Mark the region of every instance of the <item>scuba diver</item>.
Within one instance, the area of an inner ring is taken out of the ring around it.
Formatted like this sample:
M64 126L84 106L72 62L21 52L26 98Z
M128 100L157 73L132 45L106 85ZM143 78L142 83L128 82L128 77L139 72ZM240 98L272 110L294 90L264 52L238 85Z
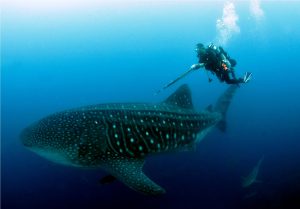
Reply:
M249 82L252 76L252 73L246 72L243 78L236 78L235 74L234 69L237 63L234 59L230 58L229 56L221 46L218 47L213 44L208 45L206 49L203 44L199 43L196 48L197 56L199 59L199 63L197 64L192 65L191 68L195 70L200 68L203 67L211 72L216 75L221 82L225 82L224 81L228 84L236 84L245 83ZM211 78L209 78L209 82L212 82Z
M206 49L203 44L199 43L196 48L197 56L199 59L199 63L192 65L188 70L178 77L165 85L161 90L159 90L155 93L156 95L169 87L187 75L191 72L199 69L203 67L207 70L216 75L221 82L225 82L228 84L234 84L238 85L242 83L246 83L249 82L252 76L252 73L246 72L243 78L236 78L235 74L234 69L237 63L234 59L230 58L229 56L222 47L218 47L211 43ZM209 77L209 82L213 81Z

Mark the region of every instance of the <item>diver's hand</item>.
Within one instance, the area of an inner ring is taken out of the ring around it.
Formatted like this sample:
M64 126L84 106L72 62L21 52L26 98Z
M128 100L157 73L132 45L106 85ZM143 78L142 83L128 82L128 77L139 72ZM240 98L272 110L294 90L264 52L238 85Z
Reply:
M252 77L252 73L248 72L246 72L243 79L244 83L248 83L251 79Z
M196 63L198 64L193 64L190 69L196 70L202 68L200 67L204 67L204 63Z

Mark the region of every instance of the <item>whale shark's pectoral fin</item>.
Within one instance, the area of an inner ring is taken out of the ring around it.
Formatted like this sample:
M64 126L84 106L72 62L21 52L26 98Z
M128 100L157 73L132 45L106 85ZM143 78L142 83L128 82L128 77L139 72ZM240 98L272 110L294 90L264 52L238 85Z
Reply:
M120 159L114 158L116 159L111 159L104 163L102 166L106 171L112 174L112 175L132 189L145 194L148 195L157 195L165 193L165 190L158 185L152 181L143 173L142 168L144 163L144 159Z

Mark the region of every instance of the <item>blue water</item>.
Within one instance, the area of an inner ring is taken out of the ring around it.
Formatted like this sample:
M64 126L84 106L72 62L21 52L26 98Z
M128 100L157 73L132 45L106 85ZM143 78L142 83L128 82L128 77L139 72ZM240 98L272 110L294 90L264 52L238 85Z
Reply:
M222 16L224 1L135 1L108 3L90 3L86 6L68 7L34 5L39 1L30 0L27 7L14 1L4 6L2 17L1 90L1 184L2 208L9 209L29 208L34 209L95 208L184 208L227 209L238 208L300 208L300 71L299 62L300 40L300 3L296 1L269 1L260 3L265 16L257 22L249 13L249 2L235 2L235 10L239 17L238 24L240 31L232 34L224 48L238 63L235 71L239 77L246 71L252 71L254 80L238 89L228 113L228 131L224 134L216 129L200 143L195 152L182 152L148 157L144 169L146 174L168 191L165 195L158 197L148 197L131 190L118 181L108 185L99 185L98 180L107 174L101 170L85 170L59 165L42 158L24 148L19 139L20 131L29 124L52 113L79 106L110 102L160 102L184 83L189 84L193 94L194 107L199 111L215 101L226 88L226 84L222 83L212 76L214 82L208 83L206 73L202 71L194 72L157 96L154 92L196 63L195 45L199 42L206 44L217 40L216 20ZM241 188L242 176L246 176L262 156L264 156L258 178L261 182L247 188Z

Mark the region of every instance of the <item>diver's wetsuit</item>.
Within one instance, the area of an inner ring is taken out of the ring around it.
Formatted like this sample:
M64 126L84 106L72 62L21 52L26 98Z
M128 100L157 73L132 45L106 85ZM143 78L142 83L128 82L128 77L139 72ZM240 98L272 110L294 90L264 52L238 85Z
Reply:
M233 67L236 65L236 61L233 59L231 59L222 47L214 48L210 46L206 48L204 53L198 54L199 62L200 63L204 63L205 65L205 69L209 70L210 71L217 76L220 81L223 82L225 81L228 84L235 84L244 83L244 79L242 78L237 79L235 75ZM227 63L224 68L224 61L223 63L224 58L227 59Z

